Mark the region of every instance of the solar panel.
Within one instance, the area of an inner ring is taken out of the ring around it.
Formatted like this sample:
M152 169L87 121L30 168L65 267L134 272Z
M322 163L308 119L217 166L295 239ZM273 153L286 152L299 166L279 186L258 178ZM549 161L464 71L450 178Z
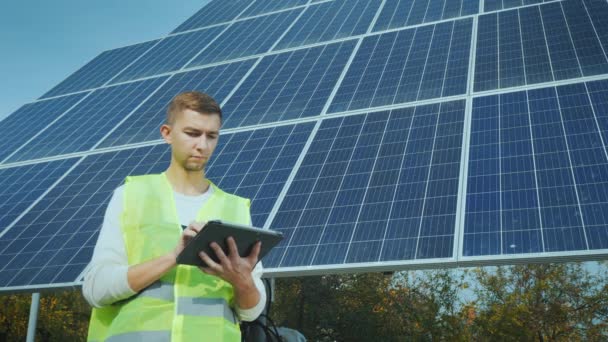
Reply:
M355 45L354 40L337 43L306 49L292 51L264 57L260 62L225 104L224 109L227 114L224 123L224 128L231 128L318 115L320 114L350 55Z
M54 123L48 126L42 133L20 148L16 154L8 158L8 162L23 161L88 150L94 146L112 129L165 81L165 77L151 79L104 88L94 91L84 100Z
M445 0L225 1L215 0L162 39L105 52L43 96L54 97L29 103L4 120L5 134L0 151L0 292L76 285L90 257L109 195L128 175L163 171L169 160L168 148L159 142L158 127L162 124L168 102L179 92L196 89L210 94L221 103L225 119L221 140L206 172L223 189L252 199L253 225L281 230L286 238L264 261L268 276L314 274L356 270L393 270L414 267L492 264L553 258L601 258L608 255L608 66L608 1L560 0L449 1Z
M603 74L608 72L608 58L606 54L608 39L608 27L598 14L608 13L608 2L586 0L582 2L576 1L551 2L545 5L517 9L479 16L475 78L475 91L481 91L518 86L542 82ZM596 12L591 16L587 4Z
M516 7L525 6L555 1L559 0L484 0L484 12L497 11L495 10L507 9Z
M291 185L271 226L283 232L285 238L264 261L267 269L287 267L371 262L433 258L451 258L453 253L454 230L464 109L464 100L445 103L328 119L323 121Z
M191 67L208 64L219 61L234 59L265 52L269 50L276 42L276 41L290 26L295 21L302 10L296 9L290 11L282 12L237 22L230 26L225 32L190 63L187 67Z
M219 102L223 101L246 73L253 65L254 60L232 63L203 69L175 74L159 89L155 92L153 97L146 101L100 144L99 148L137 143L160 139L159 128L165 120L166 113L168 104L174 96L183 91L198 90L207 93Z
M457 0L387 0L383 8L379 18L372 31L379 31L415 25L475 14L479 11L479 4L477 1Z
M271 12L285 9L298 6L306 5L308 2L308 0L284 0L280 1L256 1L241 14L239 18L243 18L263 14Z
M5 159L38 134L60 117L73 106L85 97L88 93L81 93L53 99L39 101L27 104L23 106L9 116L2 120L3 134L2 147L0 150L0 161Z
M175 29L170 33L174 33L191 30L203 27L217 24L231 21L235 19L248 7L253 3L253 1L245 0L233 0L229 1L212 1Z
M0 169L0 234L23 212L32 204L56 181L75 163L76 159L65 159L56 161L10 168Z
M314 6L309 6L302 16L294 26L277 45L276 49L281 49L311 44L363 34L366 32L375 15L380 4L378 1L353 0L349 1L335 1L322 3Z
M95 88L103 85L115 76L122 70L138 58L159 41L155 40L103 52L41 97L45 98L87 89Z
M131 80L178 70L183 67L206 46L224 30L225 26L218 26L184 34L167 37L151 49L143 56L112 80L112 83L116 83Z
M608 247L608 211L608 156L605 143L606 122L599 118L605 117L608 81L582 83L475 98L473 111L463 256L469 256L590 250Z
M170 153L166 144L150 146L87 156L38 203L19 220L0 240L0 278L0 286L7 287L33 286L37 284L74 282L84 269L91 257L106 207L113 190L122 183L126 176L161 172L166 169L170 160ZM211 165L208 166L208 177L223 189L252 199L252 220L255 225L262 226L312 130L314 123L303 124L256 130L222 136Z
M472 19L465 19L371 36L365 38L329 109L329 112L338 112L414 101L445 96L464 94L466 90L468 58L469 53Z

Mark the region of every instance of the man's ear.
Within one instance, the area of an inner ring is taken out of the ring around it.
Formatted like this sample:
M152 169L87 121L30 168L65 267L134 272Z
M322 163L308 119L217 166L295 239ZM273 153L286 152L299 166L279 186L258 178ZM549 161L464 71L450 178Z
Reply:
M165 141L166 143L171 144L172 141L170 133L171 133L172 128L171 126L167 124L163 124L162 126L161 124L160 131L161 135Z

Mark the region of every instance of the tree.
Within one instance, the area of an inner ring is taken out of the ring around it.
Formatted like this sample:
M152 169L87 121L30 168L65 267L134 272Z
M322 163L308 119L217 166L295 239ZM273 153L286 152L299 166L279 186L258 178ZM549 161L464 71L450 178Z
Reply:
M66 291L42 293L40 297L39 313L36 332L36 341L82 341L86 339L89 319L91 311L90 307L83 298L79 290L64 290ZM31 293L23 293L0 296L0 341L21 341L26 339L31 299Z
M607 316L608 300L608 287L605 269L602 273L594 275L578 263L560 264L519 265L508 267L499 267L494 270L480 269L475 270L477 286L475 292L477 299L475 303L477 312L474 322L475 335L481 339L555 341L565 340L592 341L606 340L608 336Z

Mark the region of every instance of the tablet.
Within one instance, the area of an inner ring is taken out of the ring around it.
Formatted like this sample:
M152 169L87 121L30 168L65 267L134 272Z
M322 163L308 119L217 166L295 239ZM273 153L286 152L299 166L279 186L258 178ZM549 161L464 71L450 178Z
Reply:
M204 251L213 260L219 263L219 260L210 245L211 241L218 243L226 255L228 255L228 249L226 239L231 236L235 239L240 257L244 257L249 255L256 241L261 241L262 243L258 260L260 260L275 246L283 239L282 233L270 230L266 230L247 226L228 223L215 220L207 222L203 229L194 237L190 240L183 250L177 257L177 263L180 264L206 267L207 265L198 255L200 251Z

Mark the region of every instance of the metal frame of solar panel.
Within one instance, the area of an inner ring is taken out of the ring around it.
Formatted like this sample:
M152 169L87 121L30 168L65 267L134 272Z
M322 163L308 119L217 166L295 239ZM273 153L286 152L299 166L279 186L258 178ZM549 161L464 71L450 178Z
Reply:
M253 224L282 231L286 237L265 259L266 276L280 276L545 261L606 259L608 250L608 1L588 0L453 1L443 0L408 0L352 1L348 0L232 1L214 0L165 37L104 52L37 100L27 104L3 120L9 139L3 140L0 167L0 291L27 291L80 285L94 247L110 194L127 175L162 171L168 164L169 149L155 133L164 118L164 108L173 95L190 88L210 93L220 101L226 116L221 140L207 171L211 180L226 190L252 199Z

